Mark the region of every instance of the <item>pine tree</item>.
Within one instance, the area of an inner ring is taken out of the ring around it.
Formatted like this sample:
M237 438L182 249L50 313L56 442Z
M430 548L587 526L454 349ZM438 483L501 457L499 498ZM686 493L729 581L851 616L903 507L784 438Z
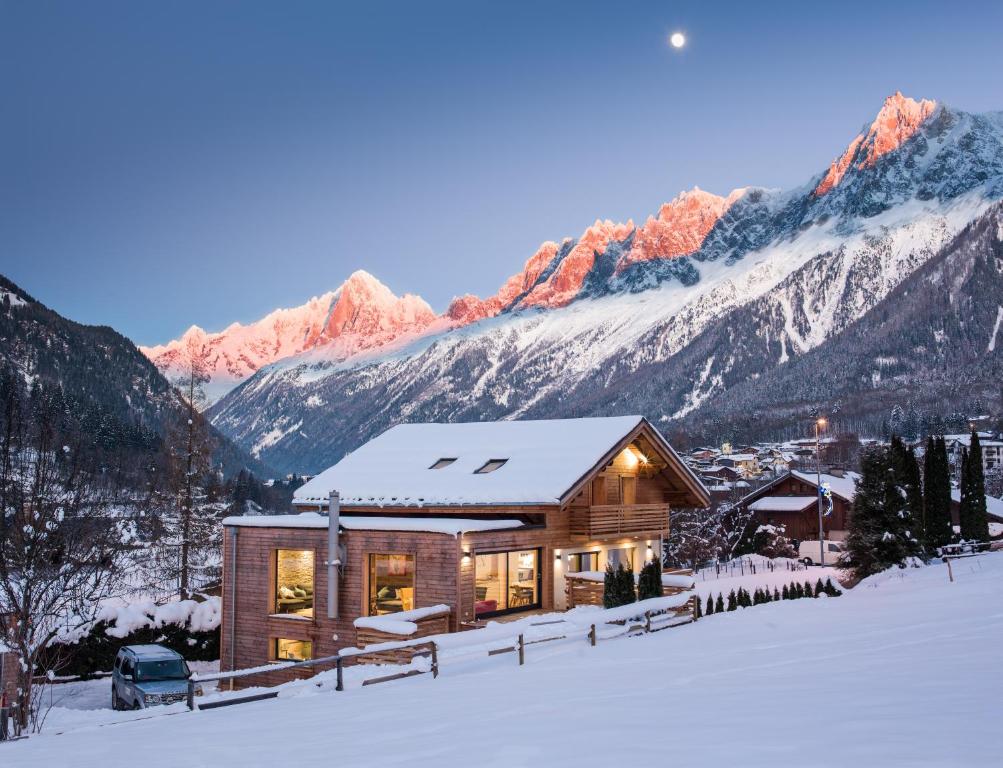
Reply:
M711 615L715 612L714 609L714 604L712 596L708 595L706 603L706 607L704 611L705 615Z
M698 597L694 602L694 608L695 612L694 615L694 619L697 620L703 617L703 614L701 604L701 602Z
M804 583L803 589L805 597L812 598L816 596L811 583L807 579Z
M719 593L715 603L714 609L714 613L720 613L725 611L725 607L723 595L722 593Z
M900 438L893 436L888 453L890 466L895 475L897 484L905 495L908 516L904 533L908 555L919 556L922 551L922 543L925 539L923 520L923 492L919 467L913 448L907 448Z
M736 592L733 590L731 590L728 596L727 603L727 611L731 612L737 610L738 604Z
M787 584L783 585L782 598L783 600L787 600L790 599L790 593Z
M776 601L780 601L781 599L781 594L775 586L773 594L773 600Z
M804 592L803 585L799 583L793 583L793 591L796 599L800 599L804 597Z
M831 578L827 578L825 585L825 590L826 594L833 597L842 595L841 591L836 588L831 582Z
M815 584L814 592L815 592L814 596L817 597L823 594L826 594L825 588L820 577Z
M847 553L843 566L852 569L857 579L861 579L893 566L903 566L915 545L907 535L909 514L894 471L890 464L888 450L874 448L861 454L861 477L857 485L846 543Z
M641 570L638 581L638 599L641 600L658 597L662 597L663 592L662 588L660 563L656 560L651 560L644 565Z
M619 606L619 584L617 572L612 563L608 563L604 575L603 602L603 607L607 609Z
M961 489L961 496L959 516L961 538L970 541L987 541L989 537L982 452L978 434L974 429L971 434L970 451L963 455Z
M951 506L951 491L950 468L945 440L941 437L932 440L933 448L924 480L924 491L927 545L932 550L950 543L953 537Z

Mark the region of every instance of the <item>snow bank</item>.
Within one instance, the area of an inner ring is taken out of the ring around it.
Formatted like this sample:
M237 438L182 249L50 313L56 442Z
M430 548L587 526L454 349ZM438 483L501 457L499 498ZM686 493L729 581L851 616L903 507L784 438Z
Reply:
M146 628L158 628L167 625L187 626L194 632L212 631L219 627L221 619L221 603L219 597L209 597L202 601L189 600L175 601L159 605L149 600L122 605L106 604L99 611L94 622L57 637L56 642L75 643L88 634L96 623L103 622L109 624L104 633L110 636L121 639L138 630Z
M352 621L355 627L375 630L392 634L405 636L414 634L418 629L417 621L430 617L449 613L450 609L448 605L440 604L434 606L414 609L381 616L360 617Z

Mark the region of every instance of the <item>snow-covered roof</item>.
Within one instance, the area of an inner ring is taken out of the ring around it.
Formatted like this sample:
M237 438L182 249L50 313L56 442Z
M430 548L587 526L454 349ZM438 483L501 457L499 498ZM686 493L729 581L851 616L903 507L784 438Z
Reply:
M986 499L987 513L1003 520L1003 500L986 494ZM951 498L953 502L960 503L960 488L952 488L951 493Z
M859 473L847 471L841 476L824 473L821 474L821 482L828 485L832 493L849 502L853 501L856 491L856 482L860 477ZM810 472L804 472L795 470L790 473L802 481L815 485L817 481L816 473Z
M750 510L768 512L794 512L801 511L811 505L815 504L816 500L814 496L769 496L758 499L748 506Z
M339 519L341 529L348 530L425 532L458 535L462 533L512 529L526 526L523 521L516 519L468 519L453 517L371 517L342 515ZM250 527L327 529L329 517L314 512L305 512L299 514L287 515L234 516L225 518L221 524L225 526Z
M547 420L525 420L442 424L432 423L398 425L376 437L295 491L295 505L326 504L330 492L337 489L343 506L426 506L556 504L642 424L647 424L650 434L673 462L678 475L688 476L690 485L701 489L698 480L651 425L641 416ZM492 460L505 462L492 471L477 472Z

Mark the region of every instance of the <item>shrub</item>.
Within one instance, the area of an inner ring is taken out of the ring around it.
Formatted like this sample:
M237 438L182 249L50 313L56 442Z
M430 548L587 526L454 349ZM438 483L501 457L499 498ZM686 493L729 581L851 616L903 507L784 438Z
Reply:
M710 615L714 613L714 602L712 596L708 595L706 603L705 615Z
M731 590L728 597L727 602L727 611L731 612L736 610L738 606L737 596L734 590Z
M722 593L719 593L715 603L715 607L714 612L716 613L725 612L725 605L723 595Z
M635 602L636 598L634 586L633 570L620 565L615 569L608 564L604 577L604 583L603 602L604 608L611 608L629 604Z
M663 593L661 578L661 569L660 565L655 559L647 563L643 566L639 575L637 588L639 600L661 597Z

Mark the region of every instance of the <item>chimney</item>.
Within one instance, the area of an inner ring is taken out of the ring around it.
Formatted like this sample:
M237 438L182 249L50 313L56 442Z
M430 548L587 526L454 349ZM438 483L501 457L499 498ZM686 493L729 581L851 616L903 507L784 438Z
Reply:
M335 619L339 618L339 603L338 598L339 584L340 550L339 533L340 511L340 496L338 491L331 491L329 495L328 512L329 521L328 528L328 548L327 571L328 576L327 593L327 618Z

